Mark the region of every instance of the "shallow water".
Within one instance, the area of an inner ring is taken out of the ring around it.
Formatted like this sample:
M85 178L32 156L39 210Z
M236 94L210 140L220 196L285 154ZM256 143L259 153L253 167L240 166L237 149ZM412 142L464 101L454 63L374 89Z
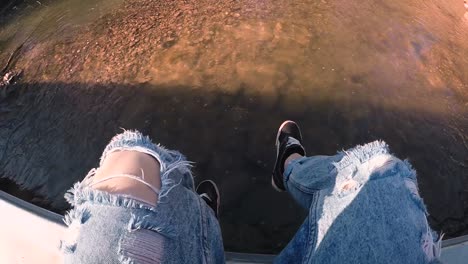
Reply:
M101 0L97 1L60 0L40 4L21 5L2 20L0 31L0 61L6 61L12 52L21 47L10 68L25 71L21 79L0 102L0 174L29 190L27 194L19 192L3 179L2 188L60 212L67 209L62 193L95 166L103 147L120 128L137 128L168 147L180 150L197 164L194 170L197 182L209 178L219 183L222 194L221 222L226 248L230 250L257 252L278 252L289 240L306 215L287 195L274 192L268 183L274 160L274 138L277 127L284 119L294 119L301 125L309 154L328 154L377 139L384 139L398 156L410 159L418 173L421 193L428 207L432 226L452 236L468 233L468 20L462 1L394 1L387 3L376 1L216 1L178 2Z

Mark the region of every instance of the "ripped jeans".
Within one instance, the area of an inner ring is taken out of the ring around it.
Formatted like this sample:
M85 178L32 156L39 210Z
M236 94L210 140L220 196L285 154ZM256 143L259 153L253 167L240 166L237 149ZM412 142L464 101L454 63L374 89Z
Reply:
M440 255L440 238L430 228L426 219L427 212L418 192L415 172L407 161L402 161L391 155L385 143L378 141L330 156L318 156L296 159L286 166L283 179L287 190L298 203L310 213L291 241L275 260L275 263L437 263ZM195 192L189 164L179 152L167 150L137 132L128 131L114 137L104 151L101 160L101 164L108 153L120 150L131 150L143 152L155 158L160 163L161 189L153 189L158 195L158 204L154 206L130 196L112 194L92 188L94 170L81 182L76 183L66 196L73 208L64 218L68 228L66 237L61 241L61 248L66 263L224 263L224 251L219 223L213 212Z
M389 153L388 147L384 142L376 141L371 143L341 152L333 156L323 156L305 157L294 160L287 165L284 174L284 184L288 192L304 209L308 210L308 216L294 237L276 259L275 263L433 263L439 263L442 236L438 236L428 225L426 208L418 192L416 174L407 161L402 161Z
M159 145L153 144L150 139L137 132L127 131L112 138L102 154L100 167L108 154L116 151L129 150L142 152L155 158L160 163L161 190L148 186L159 195L156 206L128 195L114 194L92 188L96 184L104 180L93 182L94 168L84 180L75 184L64 197L73 207L65 217L64 221L68 226L65 236L60 245L65 263L140 263L144 264L155 263L224 263L224 252L219 224L212 210L195 192L193 179L190 170L190 163L178 152L168 150ZM121 175L112 175L108 178L122 177L134 179L145 184L144 177L140 179L137 175Z

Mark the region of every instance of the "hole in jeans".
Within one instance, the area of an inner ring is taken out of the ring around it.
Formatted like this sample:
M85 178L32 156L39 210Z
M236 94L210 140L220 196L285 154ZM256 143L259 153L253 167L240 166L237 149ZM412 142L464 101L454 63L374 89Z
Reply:
M158 233L150 230L144 229L138 229L128 233L121 239L120 244L120 253L122 257L121 260L137 264L148 264L161 263L163 260L163 255L165 243L165 237Z

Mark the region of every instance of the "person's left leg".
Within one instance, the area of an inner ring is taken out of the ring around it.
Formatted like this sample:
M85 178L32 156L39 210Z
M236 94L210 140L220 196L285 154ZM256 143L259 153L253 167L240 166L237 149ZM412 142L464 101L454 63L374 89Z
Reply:
M67 237L63 240L61 245L66 263L200 263L208 262L219 263L224 262L223 246L219 224L213 211L194 190L193 179L190 172L190 165L180 153L167 150L158 145L154 145L149 139L138 132L127 131L114 137L103 153L98 170L93 169L83 181L75 185L66 196L73 208L64 219L68 225ZM209 192L209 188L205 188L205 193Z
M128 151L124 150L110 153L103 161L101 166L96 172L93 178L94 185L92 184L93 189L99 190L118 195L126 195L142 202L155 206L158 200L158 194L156 191L161 189L160 165L158 161L150 155L142 152L132 150ZM128 175L129 177L124 177Z

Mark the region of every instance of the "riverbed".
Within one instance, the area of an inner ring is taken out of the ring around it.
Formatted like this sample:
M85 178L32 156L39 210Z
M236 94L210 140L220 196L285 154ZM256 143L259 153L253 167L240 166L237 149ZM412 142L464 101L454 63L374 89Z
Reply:
M62 214L68 207L62 195L75 182L83 178L89 169L96 166L101 152L113 135L125 129L138 129L169 148L179 150L195 163L194 172L196 182L209 178L218 182L222 195L220 220L226 250L275 254L285 246L307 214L287 194L274 192L269 183L275 156L274 140L276 130L284 119L293 119L301 125L308 154L332 155L338 151L378 139L385 140L397 157L409 159L418 173L419 187L430 214L429 219L432 227L445 233L448 238L468 233L468 14L462 0L333 1L329 0L271 1L215 1L84 0L26 1L0 7L0 68L12 57L7 70L21 70L22 74L16 83L8 86L0 102L0 188Z

